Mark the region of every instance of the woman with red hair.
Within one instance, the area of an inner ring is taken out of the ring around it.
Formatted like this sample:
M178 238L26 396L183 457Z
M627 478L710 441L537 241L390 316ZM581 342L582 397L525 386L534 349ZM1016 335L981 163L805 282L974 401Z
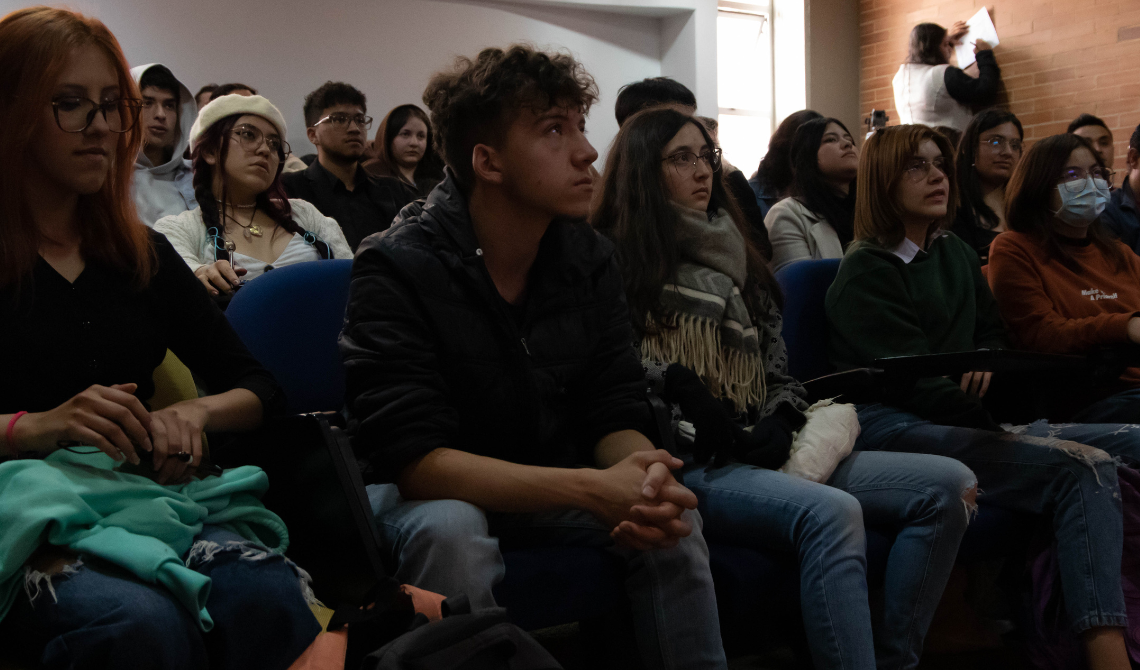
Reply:
M267 484L259 468L238 468L202 480L203 430L235 432L256 428L282 401L272 377L255 361L167 240L140 223L129 191L141 137L139 94L117 41L102 23L64 10L36 6L0 18L0 215L0 350L5 352L0 400L0 620L1 649L32 652L45 667L188 668L287 668L320 632L304 598L303 573L277 552L287 541L282 522L256 500ZM154 411L146 402L155 393L152 376L169 348L197 374L211 394Z

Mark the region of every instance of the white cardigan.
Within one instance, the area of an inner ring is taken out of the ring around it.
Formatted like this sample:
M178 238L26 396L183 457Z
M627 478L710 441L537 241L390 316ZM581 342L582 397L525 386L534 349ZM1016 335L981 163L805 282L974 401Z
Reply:
M773 250L773 256L770 264L771 270L775 272L794 262L809 259L839 258L843 257L843 248L836 232L827 221L794 198L789 197L781 200L772 206L765 218L765 222Z
M154 229L165 235L175 249L193 271L213 262L214 256L199 207L176 215L167 216L155 222ZM330 246L333 259L351 259L353 254L338 223L333 219L322 214L309 202L298 199L289 199L293 220L303 229L316 235Z

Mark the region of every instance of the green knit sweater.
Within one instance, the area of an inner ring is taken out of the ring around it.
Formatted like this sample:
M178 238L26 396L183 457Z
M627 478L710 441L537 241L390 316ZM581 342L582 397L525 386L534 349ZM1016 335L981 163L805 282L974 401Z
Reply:
M1006 337L994 297L981 274L977 253L951 233L942 233L908 264L891 251L866 240L849 248L825 300L829 329L829 357L840 370L870 366L875 359L884 357L957 352L1007 347ZM961 391L958 380L940 377L921 379L912 391L891 403L938 424L995 430L999 428L977 398Z
M66 547L82 555L93 555L127 570L144 582L162 586L190 611L203 631L210 631L214 622L205 608L211 585L210 579L186 566L182 559L205 524L221 526L273 551L283 552L289 543L284 523L257 500L268 488L267 476L259 467L245 466L229 470L219 477L211 477L181 485L161 486L145 477L120 471L116 462L102 453L82 455L60 450L43 459L0 462L0 621L8 613L23 580L23 565L42 543Z

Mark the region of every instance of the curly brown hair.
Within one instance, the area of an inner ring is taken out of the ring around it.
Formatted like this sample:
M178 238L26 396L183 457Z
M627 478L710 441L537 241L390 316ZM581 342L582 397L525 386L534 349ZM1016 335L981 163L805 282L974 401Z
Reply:
M475 145L500 142L515 113L525 108L543 112L555 106L573 106L586 114L599 95L596 84L580 63L569 54L544 52L526 44L516 44L505 50L494 48L483 49L473 60L465 57L457 58L453 71L436 73L423 93L423 102L431 112L431 124L435 131L435 143L437 150L466 191L475 184L471 156Z

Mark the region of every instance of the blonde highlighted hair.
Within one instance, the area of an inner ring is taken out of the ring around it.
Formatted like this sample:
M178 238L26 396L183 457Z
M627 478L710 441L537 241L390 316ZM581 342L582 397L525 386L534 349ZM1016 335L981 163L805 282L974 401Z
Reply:
M859 164L854 221L854 235L856 240L871 240L886 248L895 248L905 237L904 213L897 199L897 188L908 166L927 139L936 143L945 161L945 174L948 186L947 211L945 217L932 223L928 233L939 227L948 230L955 217L959 196L954 167L954 148L943 135L924 125L904 125L883 128L875 132L863 146Z

